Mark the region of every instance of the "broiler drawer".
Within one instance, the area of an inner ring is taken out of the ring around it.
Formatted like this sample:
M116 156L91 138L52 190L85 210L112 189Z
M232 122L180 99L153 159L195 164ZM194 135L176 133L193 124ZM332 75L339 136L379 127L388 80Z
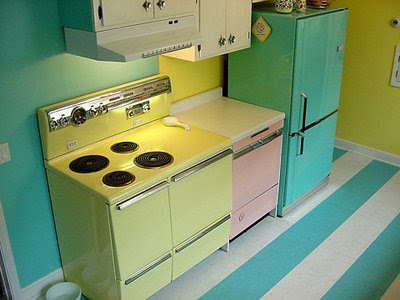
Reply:
M278 185L275 186L232 214L232 224L230 236L230 239L234 238L237 235L261 218L276 207L277 201L278 189Z
M173 249L173 272L172 279L175 279L225 244L229 242L229 235L231 224L231 216L228 215L185 241L177 247Z
M153 294L166 285L171 282L172 264L172 256L170 252L169 252L147 266L135 274L131 276L124 280L117 280L120 295L120 299L146 299Z

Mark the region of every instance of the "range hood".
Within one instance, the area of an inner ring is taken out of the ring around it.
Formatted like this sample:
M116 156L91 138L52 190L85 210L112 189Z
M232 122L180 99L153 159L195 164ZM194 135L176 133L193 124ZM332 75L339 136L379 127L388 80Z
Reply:
M64 28L65 32L66 48L68 53L74 54L102 61L106 61L125 62L179 50L199 45L203 42L202 37L196 25L194 16L185 16L183 17L158 21L96 32L91 32L69 28Z

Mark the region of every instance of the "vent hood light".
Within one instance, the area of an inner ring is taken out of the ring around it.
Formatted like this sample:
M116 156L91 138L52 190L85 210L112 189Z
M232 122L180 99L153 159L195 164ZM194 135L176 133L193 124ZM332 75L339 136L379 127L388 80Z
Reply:
M97 32L91 32L69 28L65 28L65 35L67 52L101 61L125 62L148 57L200 45L203 41L202 37L196 27L194 16L183 16L185 17L176 18L119 28Z

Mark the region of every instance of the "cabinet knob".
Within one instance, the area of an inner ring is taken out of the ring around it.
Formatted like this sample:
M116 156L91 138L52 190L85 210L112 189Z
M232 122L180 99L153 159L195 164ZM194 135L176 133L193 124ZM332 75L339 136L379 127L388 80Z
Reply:
M222 47L226 45L226 38L223 36L221 36L219 40L219 44L221 48Z
M159 0L157 3L157 5L160 9L161 11L166 5L166 1L164 0Z
M146 11L146 12L150 10L152 8L152 4L151 2L146 0L143 4L143 6Z
M228 40L230 44L234 44L236 40L236 36L231 34Z

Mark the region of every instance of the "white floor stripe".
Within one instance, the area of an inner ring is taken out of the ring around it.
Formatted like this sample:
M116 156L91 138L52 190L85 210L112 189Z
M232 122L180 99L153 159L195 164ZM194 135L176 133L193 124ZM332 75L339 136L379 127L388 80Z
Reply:
M262 299L319 299L324 295L358 258L373 242L400 212L400 203L399 199L400 191L400 171L394 176L347 220L295 268L267 293Z
M400 298L400 274L394 281L385 293L381 299L382 300L399 300Z
M284 218L266 218L234 241L231 245L229 253L218 251L181 276L176 280L155 294L149 299L197 299L256 254L316 206L367 165L372 159L350 153L346 153L333 163L332 171L328 185L297 207L292 209Z

